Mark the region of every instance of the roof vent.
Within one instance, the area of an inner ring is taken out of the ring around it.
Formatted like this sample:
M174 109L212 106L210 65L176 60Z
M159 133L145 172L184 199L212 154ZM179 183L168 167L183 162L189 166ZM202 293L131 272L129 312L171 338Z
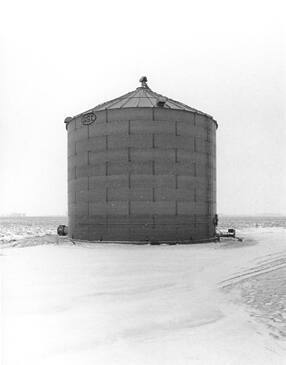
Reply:
M147 86L148 88L147 81L148 81L146 76L142 76L139 81L140 83L141 81L141 86L146 88Z
M164 107L166 102L167 102L167 99L164 97L159 97L157 100L157 106L162 107Z

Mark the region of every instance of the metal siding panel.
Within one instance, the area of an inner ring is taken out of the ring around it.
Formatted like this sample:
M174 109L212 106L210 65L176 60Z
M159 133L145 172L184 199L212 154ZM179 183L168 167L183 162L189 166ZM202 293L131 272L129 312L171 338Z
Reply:
M196 203L192 202L178 202L177 211L178 211L178 215L181 215L196 214Z
M160 133L171 134L175 134L175 122L173 121L148 120L130 120L130 130L131 134L150 134L157 133L162 134Z
M128 161L128 151L126 150L108 150L106 151L101 151L96 153L92 152L89 155L89 160L90 164L98 164L107 162L112 161Z
M79 201L88 203L89 202L91 203L101 201L105 201L106 199L106 189L102 187L103 188L92 191L82 191L76 192L76 200Z
M131 147L132 148L152 148L152 135L144 135L141 134L137 135L131 135L125 136L119 135L121 136L109 136L108 139L108 148L111 149L115 148L120 149Z
M107 123L95 124L89 127L89 136L90 138L95 137L115 135L128 135L128 124L129 126L128 120L122 121L118 121L114 120L116 121L110 121Z
M100 151L105 150L106 146L106 137L102 136L100 137L95 137L82 141L80 141L76 142L76 152L79 153L89 151Z
M145 214L154 215L175 215L176 208L175 207L175 202L173 202L167 201L169 202L162 201L158 202L147 201L143 202L137 201L132 201L131 204L131 214L134 215L142 214L147 215Z
M115 189L111 187L108 191L108 200L111 201L129 201L127 200L134 201L146 201L150 200L151 202L153 195L153 190L150 188L133 189L123 188L119 188Z
M76 151L76 143L72 141L70 142L68 142L68 157L71 156L75 155Z
M90 214L93 215L99 215L103 216L114 215L128 215L128 202L119 201L115 202L111 202L102 202L90 203Z
M129 185L129 181L128 176L122 175L115 175L111 176L96 176L90 177L89 182L89 184L90 190L94 190L101 187L113 187L117 188L124 187L128 187Z
M153 175L134 175L132 176L131 177L131 188L150 187L154 188L159 187L164 187L175 188L176 185L175 176L161 175L151 176Z
M193 139L188 136L163 135L155 134L154 137L154 143L156 148L160 148L165 149L173 148L184 149L193 151L194 147Z
M194 201L194 189L190 190L184 189L175 189L161 188L157 188L155 191L155 200L164 201Z
M175 152L174 150L144 149L132 149L131 152L131 159L134 160L139 161L160 160L164 160L171 161L175 162Z
M77 177L76 179L70 182L69 183L69 187L75 190L75 191L86 190L88 189L88 178L81 178Z
M69 135L69 143L74 143L81 140L86 140L88 137L88 129L85 125L84 127L79 128L72 131Z
M103 162L102 164L91 165L81 166L76 169L76 172L77 178L86 177L97 176L101 176L105 175L106 171L106 166Z
M83 166L81 165L86 165L88 162L88 154L86 151L85 153L75 154L77 155L70 156L68 160L69 168Z

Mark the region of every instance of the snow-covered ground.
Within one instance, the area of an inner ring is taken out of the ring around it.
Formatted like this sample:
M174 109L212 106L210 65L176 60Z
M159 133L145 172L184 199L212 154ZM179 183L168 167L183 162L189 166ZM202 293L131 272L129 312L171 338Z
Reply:
M109 364L145 364L286 364L286 315L286 230L282 228L264 228L242 232L245 239L241 242L227 241L207 244L166 246L102 244L83 243L74 245L67 239L59 239L54 235L25 239L17 242L16 247L6 246L0 255L1 275L1 311L2 365L21 364Z

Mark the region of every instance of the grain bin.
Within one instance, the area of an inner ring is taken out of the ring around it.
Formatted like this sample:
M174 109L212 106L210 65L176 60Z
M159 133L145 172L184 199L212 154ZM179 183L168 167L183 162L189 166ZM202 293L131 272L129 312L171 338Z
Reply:
M176 101L156 93L147 86L147 77L141 77L141 87L116 99L106 102L72 118L66 118L65 122L68 133L68 200L69 232L70 238L94 241L112 241L141 242L152 241L195 242L213 239L215 235L216 215L216 136L217 122L209 115Z

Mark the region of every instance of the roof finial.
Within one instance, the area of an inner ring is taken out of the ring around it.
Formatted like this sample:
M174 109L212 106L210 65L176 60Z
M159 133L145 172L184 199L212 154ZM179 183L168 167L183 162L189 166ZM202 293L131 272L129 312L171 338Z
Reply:
M145 88L148 88L147 81L147 77L146 76L142 76L139 81L140 83L141 81L141 86Z

